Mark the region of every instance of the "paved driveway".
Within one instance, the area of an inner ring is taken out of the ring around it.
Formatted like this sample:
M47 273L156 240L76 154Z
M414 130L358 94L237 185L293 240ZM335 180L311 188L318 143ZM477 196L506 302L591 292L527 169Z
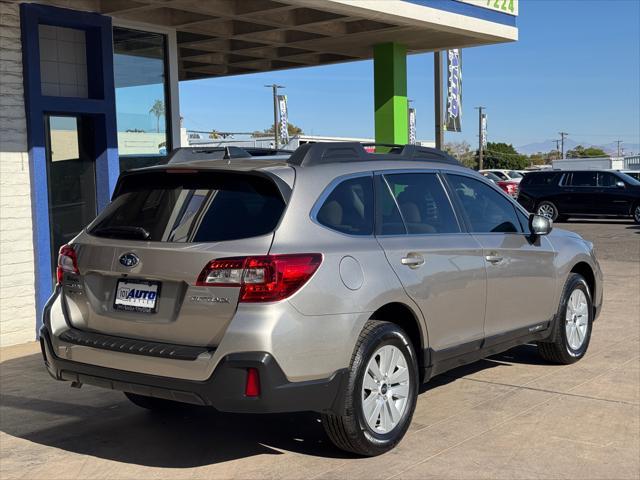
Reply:
M640 228L626 222L572 222L560 226L577 231L596 243L606 279L604 310L595 327L588 355L574 366L550 366L539 359L533 346L524 346L435 378L420 396L412 427L400 446L391 453L372 459L352 458L331 447L315 414L256 416L222 414L198 409L186 409L171 416L154 416L128 403L120 393L85 386L79 391L47 377L36 344L4 349L1 353L0 478L136 478L368 478L600 478L640 478Z

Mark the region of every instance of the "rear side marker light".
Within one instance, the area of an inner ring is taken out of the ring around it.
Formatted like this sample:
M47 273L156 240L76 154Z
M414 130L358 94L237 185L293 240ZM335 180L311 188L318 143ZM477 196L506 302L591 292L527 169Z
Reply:
M57 284L60 285L63 281L65 272L76 274L79 274L77 259L77 255L74 249L70 245L64 244L59 251L58 262L56 272Z
M245 391L245 397L258 397L260 394L260 386L259 373L257 368L248 368L247 371Z
M226 258L213 260L204 267L196 282L197 286L221 287L226 286L241 287L239 302L269 302L281 300L290 296L298 290L311 278L322 262L322 255L317 253L301 254L273 255L250 257Z

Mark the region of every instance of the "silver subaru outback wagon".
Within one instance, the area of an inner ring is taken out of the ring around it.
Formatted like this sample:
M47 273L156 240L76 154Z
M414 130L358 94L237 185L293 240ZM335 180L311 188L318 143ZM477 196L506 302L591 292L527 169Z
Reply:
M412 146L387 148L386 154L370 154L358 143L307 144L282 159L201 159L135 170L122 174L110 204L80 235L60 249L56 290L45 308L41 342L47 368L55 379L123 391L134 404L151 409L167 409L181 402L210 406L225 412L319 412L328 435L338 448L364 455L378 455L394 447L408 430L421 384L437 374L524 343L536 342L542 358L566 365L585 356L593 323L602 306L602 274L591 244L574 233L553 229L549 219L532 215L482 177L438 150Z

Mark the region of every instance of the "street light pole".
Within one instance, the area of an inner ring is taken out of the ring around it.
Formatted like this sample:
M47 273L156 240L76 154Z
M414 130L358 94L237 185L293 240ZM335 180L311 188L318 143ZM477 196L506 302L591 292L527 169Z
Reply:
M483 170L483 140L482 121L483 109L486 107L480 106L475 108L479 111L479 153L478 170Z
M273 95L273 110L274 124L273 122L274 130L274 148L277 150L279 147L279 135L277 118L278 104L277 100L278 92L278 88L285 88L284 86L273 83L275 84L265 85L266 88L271 88Z

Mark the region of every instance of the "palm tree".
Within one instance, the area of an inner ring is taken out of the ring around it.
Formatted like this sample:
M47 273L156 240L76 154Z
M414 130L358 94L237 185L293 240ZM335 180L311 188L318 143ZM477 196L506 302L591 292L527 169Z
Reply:
M161 99L157 99L149 111L149 113L155 115L157 120L157 131L159 134L159 121L160 117L164 115L165 111L164 103Z

